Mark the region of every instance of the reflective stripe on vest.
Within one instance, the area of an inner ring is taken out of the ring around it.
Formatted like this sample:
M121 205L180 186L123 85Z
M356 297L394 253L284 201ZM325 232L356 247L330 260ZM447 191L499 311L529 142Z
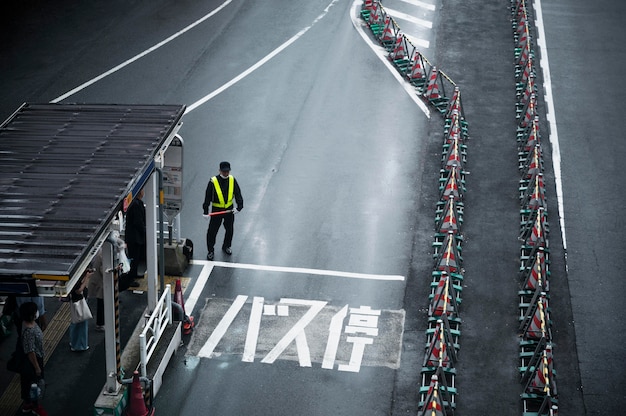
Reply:
M214 185L214 188L218 198L219 202L213 202L212 205L218 208L226 208L230 207L233 203L234 187L234 177L229 175L229 181L228 198L227 202L225 202L222 190L216 176L212 177L212 181Z

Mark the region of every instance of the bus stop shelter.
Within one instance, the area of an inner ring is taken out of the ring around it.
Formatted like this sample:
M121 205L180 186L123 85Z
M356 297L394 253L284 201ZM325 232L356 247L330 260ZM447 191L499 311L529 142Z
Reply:
M115 391L115 368L119 363L119 357L115 357L116 343L114 326L117 306L114 302L115 289L113 276L114 252L112 244L107 243L116 227L116 220L141 189L145 189L147 239L148 305L157 303L157 207L159 199L155 172L162 168L165 153L180 128L185 105L30 104L26 102L0 126L0 296L11 294L26 296L63 296L69 293L80 278L99 249L103 249L103 262L112 271L104 275L107 372L113 374L109 388Z

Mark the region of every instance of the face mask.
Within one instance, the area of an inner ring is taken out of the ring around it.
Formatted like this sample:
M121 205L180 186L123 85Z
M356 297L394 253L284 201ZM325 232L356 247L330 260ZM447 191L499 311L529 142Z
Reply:
M37 320L39 317L39 313L37 310L35 316L34 320Z

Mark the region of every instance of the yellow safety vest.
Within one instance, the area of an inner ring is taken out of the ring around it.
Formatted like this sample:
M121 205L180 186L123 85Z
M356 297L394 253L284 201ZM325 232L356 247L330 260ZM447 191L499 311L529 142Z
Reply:
M213 202L212 205L218 208L227 208L233 205L234 185L234 178L231 174L229 177L229 181L228 198L226 202L225 202L223 193L220 187L219 182L216 176L212 177L212 181L214 186L215 191L217 195L219 202Z

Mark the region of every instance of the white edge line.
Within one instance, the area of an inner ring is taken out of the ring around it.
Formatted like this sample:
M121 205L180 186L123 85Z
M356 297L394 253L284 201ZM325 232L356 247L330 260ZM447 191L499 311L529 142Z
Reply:
M205 21L220 11L233 1L231 0L226 0L223 4L190 25L179 31L148 49L96 77L86 82L58 97L52 100L51 103L57 103L92 85L97 82L127 66L166 44L190 30Z
M386 275L368 274L315 269L277 266L257 265L240 263L220 262L214 262L214 266L246 269L267 271L293 273L340 277L359 279L394 281L403 281L405 280L404 276L396 275Z
M541 0L535 0L535 4L536 20L535 24L538 32L537 41L538 45L541 50L540 64L543 73L545 94L544 98L547 108L547 117L550 127L550 141L552 148L553 169L555 176L555 181L560 225L566 262L565 264L567 272L567 248L565 228L564 210L562 180L560 147L558 135L555 110L554 106L547 46L543 22Z
M354 27L365 41L380 59L389 69L392 75L398 80L409 96L418 106L426 116L428 118L430 118L430 111L424 102L420 99L415 90L411 85L407 83L401 75L392 65L387 58L386 51L381 47L373 43L363 29L366 24L358 16L357 6L361 4L361 0L355 0L353 3L350 15Z
M317 269L302 268L278 266L258 265L242 263L221 262L217 261L197 260L193 260L191 264L211 264L211 266L246 269L290 273L307 274L325 276L343 277L348 278L373 280L392 281L404 281L406 277L399 275L391 275L369 274L349 272L336 271Z

